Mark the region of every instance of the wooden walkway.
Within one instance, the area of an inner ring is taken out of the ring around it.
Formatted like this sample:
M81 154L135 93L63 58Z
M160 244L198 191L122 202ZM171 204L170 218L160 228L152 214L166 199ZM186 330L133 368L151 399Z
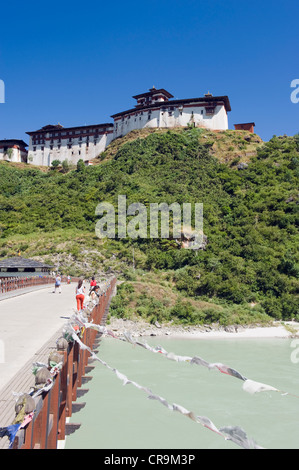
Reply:
M49 355L52 350L56 351L56 341L62 334L62 329L61 327L43 347L39 349L36 353L21 369L3 388L0 392L0 427L11 425L15 417L15 399L12 393L28 393L31 387L33 387L35 383L35 377L32 372L32 364L35 362L41 362L47 364ZM9 445L9 439L6 437L0 439L0 449L7 449Z
M53 334L54 329L52 329L52 337L48 340L41 347L37 346L38 349L30 359L30 354L27 355L26 362L21 365L19 370L15 368L17 372L14 375L10 374L10 378L6 384L0 389L0 427L5 427L12 424L16 416L15 409L15 404L16 400L14 394L29 393L30 389L35 386L35 377L32 371L33 363L38 362L47 364L50 352L57 350L56 342L58 338L62 336L65 325L65 319L68 317L62 317L59 312L63 307L63 303L56 311L56 322L59 321L57 325L57 331ZM105 324L109 308L111 297L111 293L107 303L103 297L103 302L97 305L100 318L95 318L96 323ZM9 446L9 440L6 436L0 439L0 449L7 449ZM35 332L40 340L40 333L37 328ZM116 292L116 286L112 292L112 297ZM31 348L31 355L35 349ZM59 296L57 300L63 298ZM46 325L44 315L43 320ZM70 286L71 291L74 288Z

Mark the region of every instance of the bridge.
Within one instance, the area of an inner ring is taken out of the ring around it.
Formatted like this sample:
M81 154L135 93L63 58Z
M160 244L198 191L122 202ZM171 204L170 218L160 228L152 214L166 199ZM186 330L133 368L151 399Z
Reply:
M75 288L77 283L62 283L61 292L54 293L54 281L42 285L26 286L22 289L8 289L0 294L0 320L1 324L0 341L0 428L8 427L13 423L16 417L15 405L17 400L14 394L26 394L35 384L35 377L32 371L32 364L38 362L47 364L50 352L57 351L57 339L61 337L63 329L70 318L76 310ZM72 416L72 402L76 400L77 389L82 385L85 369L88 363L88 356L87 351L82 352L70 342L68 349L64 352L62 369L55 380L55 386L50 392L41 394L34 418L15 441L13 448L57 448L66 436L66 418ZM96 323L100 324L107 313L111 297L114 291L116 280L112 279L110 283L106 282L102 286L102 292L97 305L92 306L91 317ZM87 331L85 339L91 348L96 338L96 333ZM9 448L9 442L8 437L1 437L0 442L0 448ZM49 404L55 397L55 404ZM38 422L38 415L43 424ZM48 404L42 402L49 400Z

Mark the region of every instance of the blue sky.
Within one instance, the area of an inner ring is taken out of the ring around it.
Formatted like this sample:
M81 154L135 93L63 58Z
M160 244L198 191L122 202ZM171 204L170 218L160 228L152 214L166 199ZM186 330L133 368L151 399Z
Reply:
M214 95L229 95L232 111L229 115L229 128L240 122L256 122L256 132L265 140L280 134L293 135L299 131L299 105L291 102L291 82L299 77L298 45L298 24L299 2L291 0L280 1L198 0L106 1L73 2L61 0L49 2L27 1L6 2L1 6L0 77L5 83L5 103L0 104L0 138L16 138L28 140L25 132L38 129L44 125L60 123L66 127L71 126L112 122L111 115L134 106L133 95L146 91L153 86L167 89L177 98L198 97L209 91Z

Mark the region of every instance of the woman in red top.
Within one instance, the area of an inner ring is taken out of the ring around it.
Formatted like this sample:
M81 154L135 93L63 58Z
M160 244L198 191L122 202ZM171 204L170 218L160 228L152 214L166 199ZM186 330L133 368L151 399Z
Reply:
M90 282L90 284L89 295L90 295L94 287L97 286L97 283L94 277L93 276Z
M83 281L81 280L79 280L76 290L76 294L77 308L78 312L83 309L84 300L85 296L85 288L83 285Z

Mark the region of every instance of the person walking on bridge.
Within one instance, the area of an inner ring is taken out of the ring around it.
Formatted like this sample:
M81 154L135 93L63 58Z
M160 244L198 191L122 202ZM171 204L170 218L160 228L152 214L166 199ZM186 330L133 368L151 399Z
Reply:
M58 289L59 293L61 293L61 278L59 273L58 273L55 279L55 283L54 292L52 293L56 293L56 289Z
M76 294L77 308L78 312L83 309L83 305L85 296L85 288L83 285L83 280L79 280L78 284L76 288Z

